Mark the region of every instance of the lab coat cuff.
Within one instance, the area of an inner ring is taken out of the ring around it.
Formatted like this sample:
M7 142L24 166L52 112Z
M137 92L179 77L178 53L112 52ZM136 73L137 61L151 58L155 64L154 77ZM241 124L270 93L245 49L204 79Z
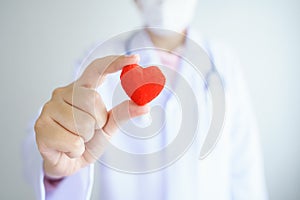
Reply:
M90 165L82 169L76 173L70 176L64 178L53 190L49 190L49 192L47 192L47 184L45 184L44 179L45 174L43 170L41 170L39 182L40 182L40 199L44 200L45 199L75 199L73 200L80 199L90 199L92 192L93 185L94 179L94 164L90 164Z

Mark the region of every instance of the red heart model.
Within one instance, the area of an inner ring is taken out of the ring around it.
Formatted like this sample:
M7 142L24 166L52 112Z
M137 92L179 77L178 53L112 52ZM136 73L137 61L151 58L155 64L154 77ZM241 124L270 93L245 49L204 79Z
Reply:
M124 67L120 76L122 86L128 96L138 105L144 105L148 103L158 96L164 87L165 83L165 77L159 68L155 66L151 66L146 68L142 68L142 67L136 64L132 64Z

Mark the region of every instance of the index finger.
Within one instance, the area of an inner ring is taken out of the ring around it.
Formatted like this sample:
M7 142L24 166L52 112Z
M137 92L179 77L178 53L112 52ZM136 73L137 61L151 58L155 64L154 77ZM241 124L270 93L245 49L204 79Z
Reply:
M85 70L80 77L76 82L79 86L81 86L89 88L97 88L101 83L106 74L116 72L122 69L125 65L134 64L138 63L139 59L139 55L134 55L126 56L128 55L123 55L121 56L109 56L97 59L92 62Z

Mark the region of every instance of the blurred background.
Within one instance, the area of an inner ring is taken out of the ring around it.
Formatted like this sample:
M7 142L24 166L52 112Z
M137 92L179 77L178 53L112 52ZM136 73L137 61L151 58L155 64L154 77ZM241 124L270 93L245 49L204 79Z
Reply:
M0 118L2 139L1 145L0 186L0 199L34 199L33 192L23 179L21 163L21 144L27 133L26 131L40 108L49 98L53 89L66 84L72 79L73 69L96 42L140 26L141 22L137 11L132 0L112 0L108 1L92 0L81 1L63 0L42 1L34 0L0 0L0 67L1 107ZM200 0L197 12L194 22L194 26L201 31L203 35L226 43L234 49L239 55L248 84L261 132L261 138L265 163L266 178L270 199L275 200L285 199L290 200L300 199L300 155L300 83L299 79L300 71L300 28L299 24L300 14L300 2L296 0L206 0Z

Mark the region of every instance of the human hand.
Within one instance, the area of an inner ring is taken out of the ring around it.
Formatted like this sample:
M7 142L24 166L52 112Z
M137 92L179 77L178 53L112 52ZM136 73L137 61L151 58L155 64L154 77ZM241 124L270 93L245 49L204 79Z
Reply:
M94 162L101 156L104 151L106 142L118 129L117 124L125 122L131 118L149 113L149 108L147 105L143 106L139 106L131 101L125 101L108 111L105 106L99 93L95 89L100 86L107 74L116 72L122 69L125 65L138 63L139 59L137 55L131 56L110 56L94 60L85 70L79 79L69 85L55 89L50 100L44 106L40 115L35 124L36 141L40 152L44 161L43 167L46 176L55 179L70 175L76 172L82 168Z

